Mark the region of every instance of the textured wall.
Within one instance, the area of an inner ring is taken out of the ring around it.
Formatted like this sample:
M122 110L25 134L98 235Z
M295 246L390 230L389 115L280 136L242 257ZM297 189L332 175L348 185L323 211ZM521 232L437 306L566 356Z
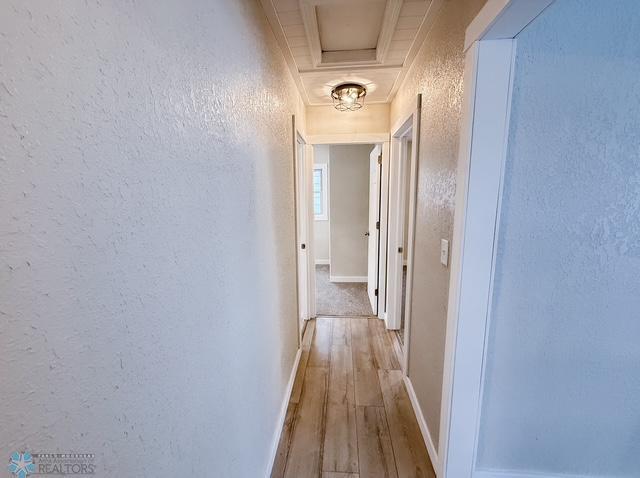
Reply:
M370 155L373 145L330 145L330 213L331 217L330 242L331 259L330 276L353 276L366 277L368 268L368 240L364 233L368 231L369 197L369 167Z
M440 264L440 242L442 238L450 240L452 236L460 114L463 88L462 79L464 64L463 46L465 30L486 0L446 0L438 13L433 26L412 67L400 88L391 108L391 125L395 124L407 108L415 104L417 93L423 94L419 155L418 199L416 221L413 294L410 344L409 375L436 447L438 441L449 279L449 270Z
M95 452L99 476L203 476L250 477L264 476L277 419L296 350L295 273L291 135L291 116L299 106L286 66L256 1L194 0L183 2L129 1L107 2L4 0L0 17L0 254L0 458L15 450Z
M640 6L637 1L559 0L519 36L504 193L501 216L481 425L479 467L599 476L638 476L640 465L640 161L640 42Z
M314 252L316 261L320 260L328 262L330 258L330 219L325 220L315 220L313 225L314 229ZM314 164L329 164L329 145L316 145L314 148ZM327 197L327 208L329 208L329 197ZM328 177L327 179L327 185L329 184Z

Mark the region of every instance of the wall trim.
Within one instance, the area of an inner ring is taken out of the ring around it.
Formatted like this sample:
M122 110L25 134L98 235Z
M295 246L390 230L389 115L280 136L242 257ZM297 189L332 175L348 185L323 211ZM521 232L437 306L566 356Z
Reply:
M436 472L440 478L471 477L507 477L512 475L484 475L474 472L484 369L483 361L486 354L486 332L490 315L496 233L500 214L503 170L508 136L513 64L515 59L516 36L555 0L489 0L466 30L465 47L464 91L459 146L457 180L446 333L439 443L439 468Z
M367 283L368 281L368 277L366 276L342 276L330 275L330 282L362 282Z
M512 470L478 470L473 472L473 478L594 478L594 475L561 474L556 474L544 472L532 472ZM608 478L610 477L600 476L597 478Z
M418 180L419 175L420 128L422 101L422 95L418 93L412 108L406 108L406 116L400 118L392 132L391 153L389 179L389 198L388 211L389 221L388 230L387 281L387 329L400 330L401 303L405 304L405 321L401 367L406 376L409 372L410 340L412 315L411 308L413 292L413 274ZM397 248L403 244L404 218L403 210L407 209L408 213L406 257L407 257L406 292L403 298L402 283L403 255L399 253ZM413 146L410 157L407 156L406 140L412 139ZM409 167L409 178L405 173ZM408 195L404 194L408 187Z
M386 305L385 301L387 292L387 262L386 262L388 243L388 213L389 191L390 142L385 142L381 144L382 150L382 169L380 179L380 228L379 243L378 266L378 299L377 316L384 320L385 326L387 325L386 314Z
M510 39L514 38L530 23L548 7L555 0L488 0L484 6L468 27L466 31L464 50L466 51L476 40L489 40Z
M266 478L270 477L276 458L280 439L286 418L286 414L290 399L302 352L301 346L297 351L292 368L281 407L277 423L274 432L271 451L268 466L265 475Z
M497 232L499 226L500 202L509 128L510 107L516 40L488 40L477 42L467 51L465 61L465 82L469 87L464 93L458 172L447 321L439 448L441 458L442 476L472 476L475 460L482 395L483 370L486 351L486 336L490 314Z
M407 375L404 375L404 381L410 400L413 409L420 428L423 439L433 466L437 475L439 468L440 470L437 451L426 421L423 414L416 394L411 381Z
M338 145L341 144L371 144L388 142L390 137L388 132L383 133L346 133L324 134L307 134L308 143L313 145L320 144Z
M330 259L316 259L315 261L315 265L330 265Z

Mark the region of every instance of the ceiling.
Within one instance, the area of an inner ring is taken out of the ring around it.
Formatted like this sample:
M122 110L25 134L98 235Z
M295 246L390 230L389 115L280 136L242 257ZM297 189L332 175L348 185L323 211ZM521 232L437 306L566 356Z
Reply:
M386 103L391 101L425 37L433 15L433 4L439 1L426 0L261 0L265 11L305 102L311 105L332 104L330 93L332 87L345 81L361 83L367 87L366 103Z

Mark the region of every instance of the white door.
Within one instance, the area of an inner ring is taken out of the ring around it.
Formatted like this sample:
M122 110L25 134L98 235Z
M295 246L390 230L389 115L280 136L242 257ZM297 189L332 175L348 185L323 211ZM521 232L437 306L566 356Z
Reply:
M381 146L377 146L371 151L370 157L369 207L368 236L368 280L367 289L373 312L376 316L378 312L378 259L380 212L380 176L381 154Z
M307 318L314 318L316 315L315 290L315 250L313 238L314 238L314 222L315 218L313 202L313 179L314 157L313 145L304 144L305 151L304 156L305 165L306 191L307 224L306 233L308 240L306 244L308 278L307 285Z
M296 148L295 168L296 180L296 205L297 243L298 293L298 303L299 311L300 331L304 331L304 321L309 318L309 312L308 281L309 277L308 258L308 227L307 190L305 155L305 146L301 139L297 137Z

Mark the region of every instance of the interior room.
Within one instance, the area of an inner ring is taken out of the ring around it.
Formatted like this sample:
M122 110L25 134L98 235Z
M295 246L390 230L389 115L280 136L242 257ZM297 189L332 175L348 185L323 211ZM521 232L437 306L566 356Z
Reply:
M377 208L377 204L370 204L370 156L375 145L315 145L314 152L313 200L314 204L314 243L316 283L316 312L318 316L371 316L376 305L377 296L369 297L367 290L369 259L369 236L376 233L369 225L370 207ZM372 174L378 174L376 166ZM373 200L378 201L374 191Z

